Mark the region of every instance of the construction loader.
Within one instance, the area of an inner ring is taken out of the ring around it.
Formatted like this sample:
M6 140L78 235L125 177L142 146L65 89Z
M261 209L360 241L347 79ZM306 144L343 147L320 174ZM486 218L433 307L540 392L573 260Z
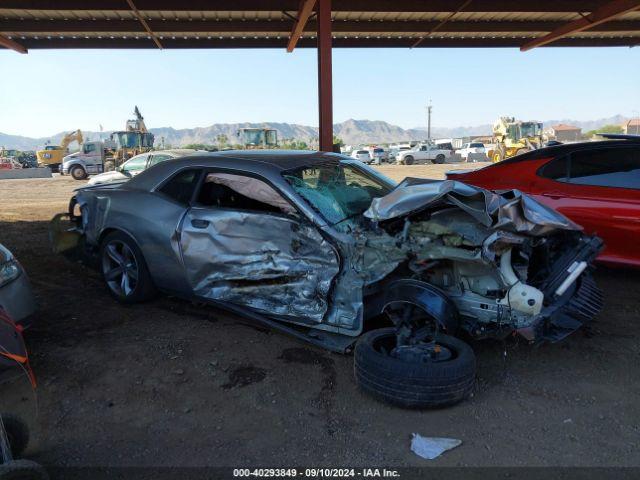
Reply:
M507 158L532 150L540 148L543 144L543 124L540 122L529 121L525 122L521 121L516 121L514 117L499 117L493 126L493 140L494 148L487 152L489 157L493 163L499 162Z

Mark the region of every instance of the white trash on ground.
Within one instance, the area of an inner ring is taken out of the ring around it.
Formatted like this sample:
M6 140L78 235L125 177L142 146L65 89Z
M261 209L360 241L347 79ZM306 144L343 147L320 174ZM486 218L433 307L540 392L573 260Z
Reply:
M420 457L431 460L436 458L446 451L454 448L460 445L462 441L458 439L437 437L423 437L419 434L413 433L411 444L411 450Z

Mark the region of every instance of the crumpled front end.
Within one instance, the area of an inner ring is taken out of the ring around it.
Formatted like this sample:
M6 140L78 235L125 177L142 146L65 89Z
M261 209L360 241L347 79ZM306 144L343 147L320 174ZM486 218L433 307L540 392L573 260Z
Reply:
M406 179L392 193L373 201L365 216L373 221L373 232L381 230L394 240L385 244L406 253L409 275L439 288L455 303L459 316L460 327L476 338L490 337L500 338L515 332L532 341L561 339L593 318L602 307L602 296L590 276L591 264L603 246L600 238L583 235L580 227L562 215L544 206L517 190L495 193L458 182ZM367 247L379 250L373 241ZM378 238L379 234L372 233L371 238ZM386 258L394 257L385 253Z

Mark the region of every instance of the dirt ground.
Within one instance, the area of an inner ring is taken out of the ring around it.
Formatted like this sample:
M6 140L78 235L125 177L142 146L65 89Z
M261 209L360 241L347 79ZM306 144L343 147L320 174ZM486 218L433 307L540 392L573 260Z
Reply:
M257 328L227 314L168 298L126 308L112 301L95 271L50 252L46 224L54 213L65 210L71 192L80 183L57 176L48 180L0 180L0 241L12 250L29 273L40 307L34 327L25 334L39 382L36 440L27 455L43 464L58 466L451 466L640 466L640 346L640 273L599 268L595 277L606 293L606 308L588 331L577 333L562 343L535 348L514 342L507 343L505 360L501 343L488 342L472 345L478 357L478 383L472 398L452 408L429 411L409 411L387 406L359 392L353 380L352 357L333 354ZM414 434L460 438L463 445L428 463L410 452L410 436ZM398 180L407 175L439 178L454 165L384 167L380 170Z

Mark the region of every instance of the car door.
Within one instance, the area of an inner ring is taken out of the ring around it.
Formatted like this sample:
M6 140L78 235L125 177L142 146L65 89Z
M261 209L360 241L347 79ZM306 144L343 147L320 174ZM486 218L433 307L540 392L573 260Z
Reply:
M425 160L433 159L432 158L431 151L430 152L430 147L426 145L422 145L416 153L416 159Z
M614 263L632 263L640 266L640 253L634 243L628 240L640 237L640 146L617 146L613 147L587 148L553 160L540 169L532 191L539 200L557 210L585 228L588 233L598 234L605 242L605 249L599 260Z
M250 308L270 316L281 317L297 323L314 324L322 322L328 308L328 297L332 282L339 270L339 260L336 251L310 223L273 187L263 179L236 173L209 171L203 180L195 201L187 211L180 230L180 246L186 276L196 296Z

